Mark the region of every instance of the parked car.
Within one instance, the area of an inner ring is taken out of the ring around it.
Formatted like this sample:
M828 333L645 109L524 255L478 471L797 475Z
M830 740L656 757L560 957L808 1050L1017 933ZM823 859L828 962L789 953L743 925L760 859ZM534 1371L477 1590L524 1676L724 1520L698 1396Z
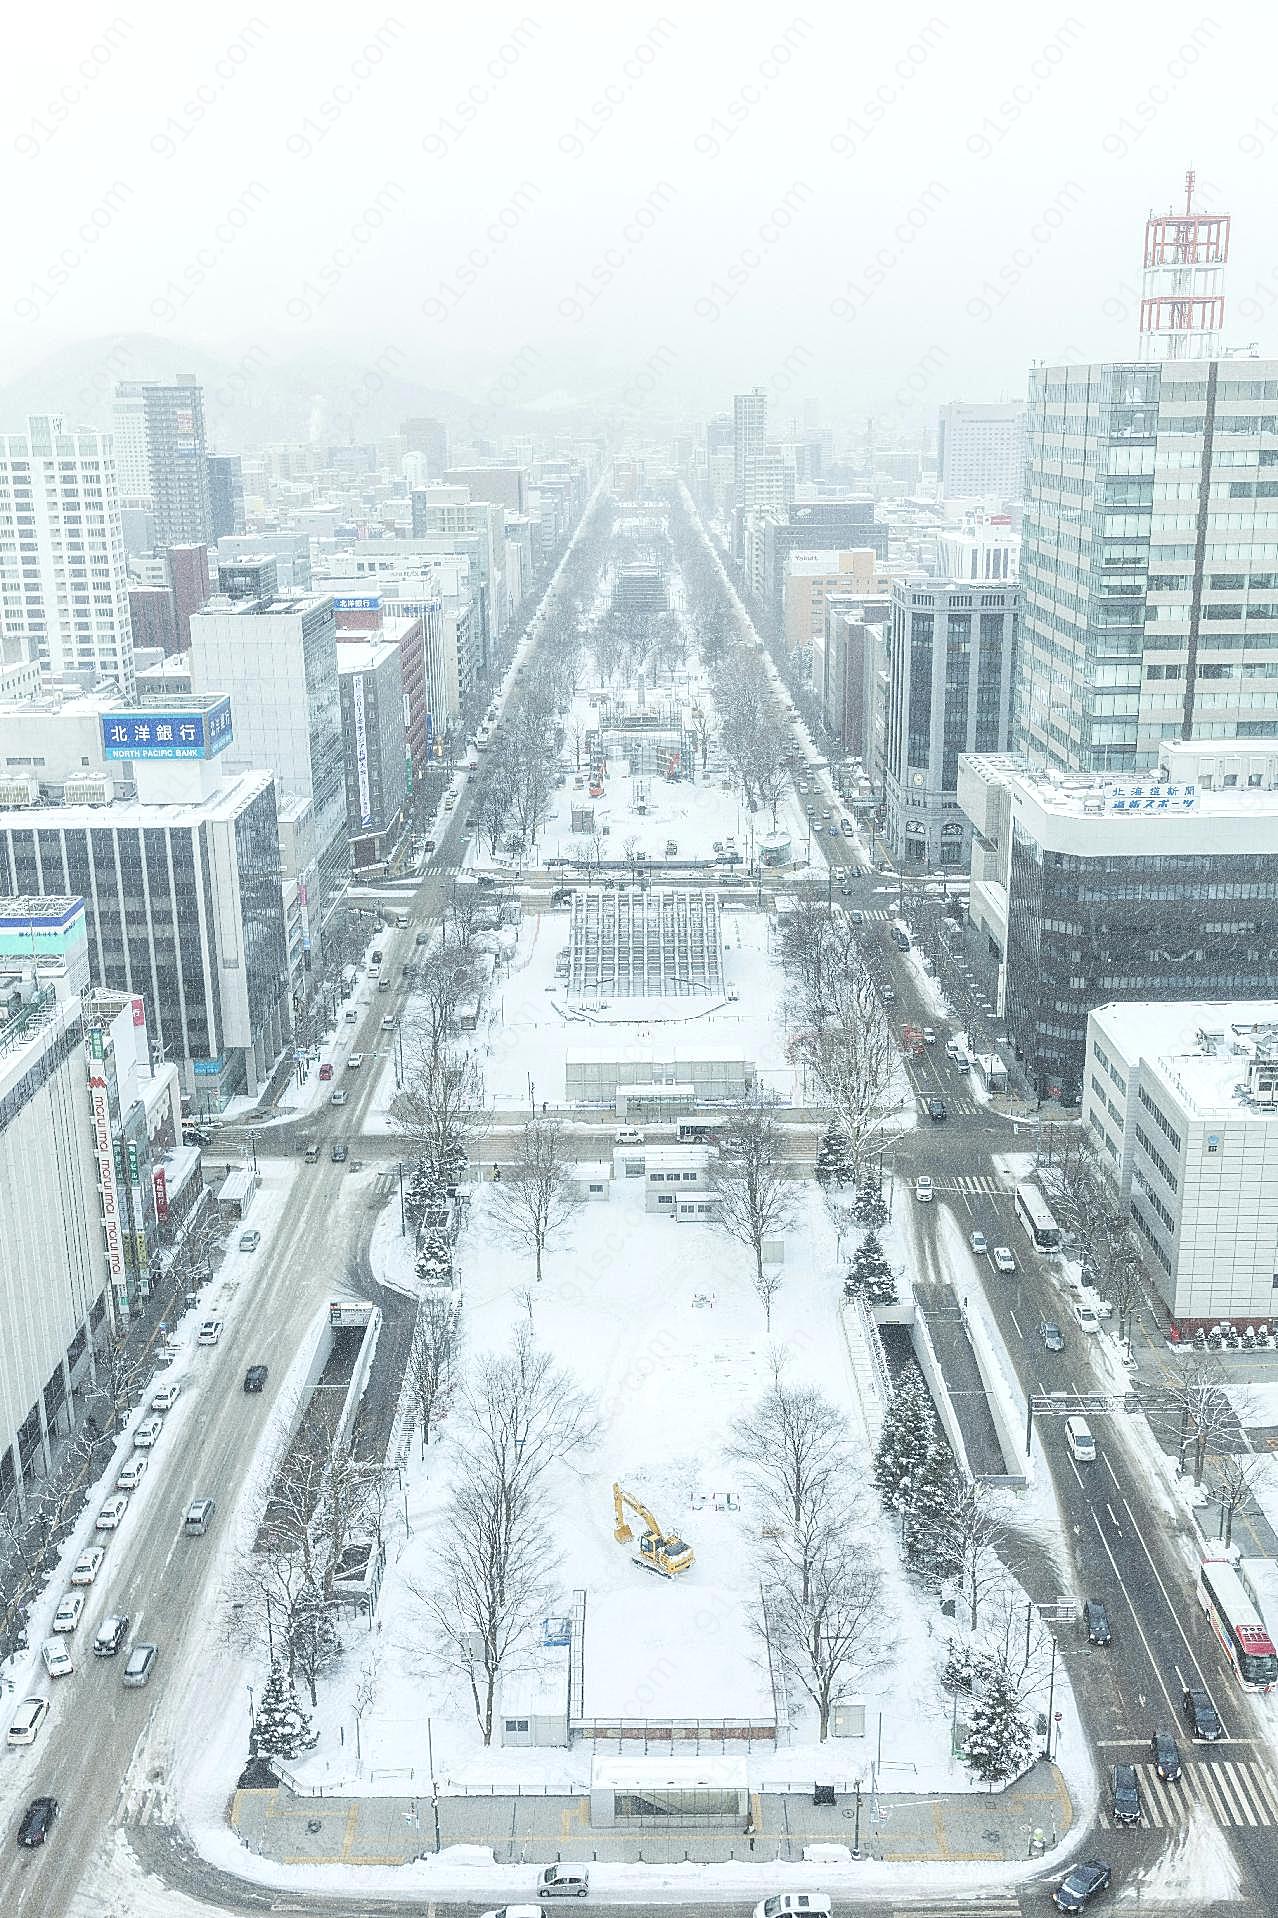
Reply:
M973 1230L970 1234L969 1241L972 1252L979 1256L985 1256L989 1251L987 1236L982 1230Z
M1103 1602L1089 1599L1084 1602L1082 1610L1083 1625L1089 1642L1101 1646L1108 1646L1111 1642L1111 1629L1106 1606Z
M1134 1827L1140 1824L1143 1810L1136 1768L1130 1764L1119 1764L1113 1767L1112 1780L1112 1815L1115 1825L1121 1827Z
M1080 1913L1092 1897L1109 1886L1111 1878L1111 1868L1108 1863L1098 1860L1090 1860L1074 1865L1053 1894L1053 1901L1059 1910L1069 1913Z
M1178 1746L1175 1739L1169 1732L1155 1732L1151 1739L1151 1751L1153 1764L1159 1778L1167 1782L1175 1782L1181 1778L1182 1772Z
M791 1918L791 1914L807 1914L809 1918L828 1918L833 1910L831 1899L823 1894L800 1892L787 1892L773 1895L757 1903L754 1908L753 1918Z
M263 1364L256 1364L249 1367L244 1375L243 1390L247 1393L255 1394L262 1392L268 1376L268 1367Z
M238 1249L243 1252L251 1252L256 1250L261 1241L261 1232L255 1228L251 1228L239 1234Z
M71 1590L64 1594L57 1607L50 1628L52 1634L61 1634L73 1632L78 1624L86 1602L83 1590Z
M332 1062L325 1061L320 1065L318 1077L321 1082L328 1082L332 1080L333 1076L333 1067Z
M14 1709L13 1715L6 1737L6 1743L13 1747L33 1744L41 1725L49 1710L49 1700L42 1697L33 1697L25 1700Z
M45 1844L59 1811L58 1801L51 1796L41 1796L32 1800L28 1806L20 1824L17 1837L18 1844L25 1848L35 1848Z
M114 1493L105 1500L95 1520L95 1529L104 1532L113 1531L118 1528L128 1508L129 1499L127 1494Z
M555 889L551 895L551 905L556 907L570 904L575 890L570 887L562 886Z
M843 836L850 838L855 837L855 829L849 820L844 819L840 824L840 830Z
M915 1197L918 1202L931 1202L934 1197L934 1190L933 1181L929 1175L919 1175L915 1181Z
M72 1675L75 1669L74 1664L65 1646L63 1639L59 1637L52 1637L43 1641L41 1647L41 1657L46 1673L52 1678L59 1678Z
M1044 1321L1042 1327L1043 1342L1047 1351L1058 1353L1064 1350L1064 1339L1059 1325L1050 1321Z
M1016 1261L1009 1247L997 1246L993 1250L992 1259L995 1270L1002 1275L1014 1274L1017 1270Z
M171 1410L182 1390L180 1382L173 1382L160 1388L150 1399L150 1408L153 1412L166 1413Z
M197 1343L201 1346L215 1346L220 1340L223 1328L223 1322L219 1319L209 1319L201 1323L197 1336Z
M105 1549L100 1546L92 1546L81 1552L77 1558L70 1574L70 1585L82 1587L90 1586L94 1583L105 1557Z
M1098 1334L1100 1327L1100 1321L1094 1309L1085 1303L1077 1301L1074 1306L1074 1316L1081 1330L1089 1334Z
M1185 1717L1191 1728L1191 1735L1195 1741L1213 1742L1223 1738L1224 1730L1215 1707L1205 1686L1191 1686L1184 1689L1182 1707Z
M136 1453L121 1467L116 1479L116 1488L121 1491L130 1492L137 1490L147 1470L149 1461L145 1454Z
M146 1451L155 1445L163 1431L163 1417L157 1414L151 1414L138 1425L133 1434L133 1447Z
M103 1619L94 1638L93 1650L95 1657L114 1657L119 1651L127 1635L130 1621L128 1615L110 1614Z

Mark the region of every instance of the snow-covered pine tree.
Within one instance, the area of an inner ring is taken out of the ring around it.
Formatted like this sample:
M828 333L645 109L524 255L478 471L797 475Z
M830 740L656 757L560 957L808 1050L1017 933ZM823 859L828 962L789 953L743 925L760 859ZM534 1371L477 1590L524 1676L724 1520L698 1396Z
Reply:
M1027 1767L1033 1755L1033 1732L1019 1701L1013 1675L1000 1663L984 1673L981 1696L972 1701L963 1758L976 1777L991 1785L1003 1784L1019 1776Z
M888 1215L887 1206L881 1192L876 1185L866 1183L859 1186L853 1208L853 1216L857 1224L877 1232L886 1226Z
M870 1231L862 1241L854 1255L848 1281L850 1289L859 1294L872 1306L894 1304L898 1297L896 1280L876 1232Z
M275 1665L260 1695L250 1737L250 1755L289 1759L299 1757L317 1744L318 1734L313 1730L310 1719L299 1703L293 1683L283 1665Z
M416 1253L416 1273L419 1284L425 1288L442 1288L452 1285L453 1271L452 1253L446 1231L440 1226L424 1226L418 1234Z
M410 1230L416 1232L437 1188L435 1176L425 1159L419 1159L404 1191L404 1210L406 1222Z
M852 1176L845 1133L833 1121L827 1126L820 1139L816 1156L815 1175L817 1182L822 1185L843 1185Z
M902 1380L886 1412L874 1468L875 1482L888 1508L897 1511L909 1510L913 1504L914 1486L927 1468L936 1444L936 1424L935 1415L921 1377L911 1370Z

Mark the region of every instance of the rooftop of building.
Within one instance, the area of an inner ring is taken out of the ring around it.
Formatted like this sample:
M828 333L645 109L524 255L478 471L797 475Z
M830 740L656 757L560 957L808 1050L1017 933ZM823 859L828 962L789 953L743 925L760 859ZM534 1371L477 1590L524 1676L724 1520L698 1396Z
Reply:
M101 805L61 805L45 803L13 809L0 809L0 831L58 827L76 829L129 825L162 826L191 826L204 821L233 819L253 799L275 782L271 772L248 771L225 778L206 797L165 803L147 803L134 797L118 798Z
M26 927L61 927L70 923L83 909L83 899L77 895L24 895L0 897L0 928L7 930Z
M1257 1101L1251 1084L1252 1066L1271 1061L1278 1076L1278 1000L1226 1002L1213 1001L1113 1003L1092 1013L1096 1034L1132 1063L1137 1059L1175 1090L1184 1106L1200 1118L1236 1116L1243 1112L1278 1115L1278 1105Z
M987 783L1003 783L1029 798L1046 813L1062 818L1081 819L1142 813L1162 816L1278 819L1278 790L1242 785L1209 787L1188 779L1162 780L1157 769L1147 773L1097 774L1032 767L1017 753L994 755L962 755L966 773ZM1278 752L1278 739L1210 742L1213 757L1236 746L1239 756Z
M330 595L320 592L300 592L296 593L279 593L266 598L235 598L225 595L215 595L206 601L198 614L192 614L193 619L212 614L241 618L301 616L321 608L328 603Z
M398 657L398 646L387 639L360 639L339 633L339 643L337 651L337 664L339 675L346 676L377 671L390 660Z

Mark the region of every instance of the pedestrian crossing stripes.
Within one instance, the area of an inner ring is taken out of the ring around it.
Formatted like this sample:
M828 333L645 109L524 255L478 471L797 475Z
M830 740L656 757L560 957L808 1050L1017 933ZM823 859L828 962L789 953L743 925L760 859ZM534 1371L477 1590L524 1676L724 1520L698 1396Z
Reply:
M973 1115L978 1109L976 1102L968 1098L954 1097L947 1092L942 1095L929 1092L918 1094L920 1108L925 1112L928 1098L943 1096L948 1117L952 1118Z
M936 1182L935 1189L942 1193L954 1192L971 1196L996 1197L1002 1195L1003 1189L995 1175L956 1175L947 1180Z
M1185 1823L1194 1804L1203 1804L1209 1816L1222 1826L1241 1828L1278 1825L1278 1783L1265 1766L1255 1761L1214 1760L1185 1765L1181 1780L1169 1784L1159 1778L1153 1764L1137 1765L1143 1812L1140 1825L1145 1829L1162 1829ZM1109 1829L1113 1822L1109 1813L1101 1812L1100 1825Z
M892 1907L892 1918L1021 1918L1021 1906L1014 1896L985 1898L962 1898L896 1906Z

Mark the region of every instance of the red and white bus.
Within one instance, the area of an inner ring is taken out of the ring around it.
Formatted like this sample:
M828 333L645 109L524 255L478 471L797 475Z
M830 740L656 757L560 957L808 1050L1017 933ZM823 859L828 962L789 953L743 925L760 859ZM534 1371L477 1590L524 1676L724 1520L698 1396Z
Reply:
M1196 1593L1204 1613L1245 1690L1268 1692L1278 1681L1278 1656L1259 1607L1248 1593L1235 1567L1227 1561L1210 1559L1201 1561Z

